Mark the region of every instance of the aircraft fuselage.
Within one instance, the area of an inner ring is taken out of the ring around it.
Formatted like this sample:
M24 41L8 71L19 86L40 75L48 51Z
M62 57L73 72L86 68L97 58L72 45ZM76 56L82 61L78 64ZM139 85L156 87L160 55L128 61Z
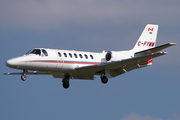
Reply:
M74 69L78 68L88 66L103 64L123 59L131 58L130 52L118 52L118 56L116 53L117 52L112 52L113 59L109 60L111 61L106 61L105 57L107 53L107 52L98 53L94 52L75 51L73 50L64 50L48 49L40 48L36 48L32 50L39 50L40 52L40 54L28 53L26 55L14 58L7 61L6 64L9 67L16 69L26 70L41 71L57 71L63 72L76 70ZM42 50L46 51L47 54L45 56L44 54L42 51Z

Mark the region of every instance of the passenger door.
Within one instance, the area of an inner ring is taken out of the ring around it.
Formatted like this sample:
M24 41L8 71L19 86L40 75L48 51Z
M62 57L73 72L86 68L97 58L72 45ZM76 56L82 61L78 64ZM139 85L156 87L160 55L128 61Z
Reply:
M62 54L62 52L57 52L57 57L58 55L57 60L57 67L55 68L62 68L64 63L64 58Z

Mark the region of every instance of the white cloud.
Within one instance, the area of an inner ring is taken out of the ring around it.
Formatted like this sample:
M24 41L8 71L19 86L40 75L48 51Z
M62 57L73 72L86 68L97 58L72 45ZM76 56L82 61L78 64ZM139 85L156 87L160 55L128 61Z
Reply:
M138 114L133 112L133 113L128 114L126 115L122 118L119 120L171 120L169 119L165 119L154 117L148 115L142 116Z
M180 115L176 113L174 113L174 116L175 120L180 120Z

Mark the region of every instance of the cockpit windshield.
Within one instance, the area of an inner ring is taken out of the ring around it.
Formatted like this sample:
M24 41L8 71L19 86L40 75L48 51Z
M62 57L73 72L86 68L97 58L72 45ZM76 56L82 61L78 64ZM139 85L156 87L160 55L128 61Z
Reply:
M26 53L26 55L33 54L41 56L48 56L48 54L46 50L44 49L33 49L29 51Z
M40 56L41 54L41 50L39 49L34 49L30 50L30 51L26 53L26 55L33 54L39 55Z

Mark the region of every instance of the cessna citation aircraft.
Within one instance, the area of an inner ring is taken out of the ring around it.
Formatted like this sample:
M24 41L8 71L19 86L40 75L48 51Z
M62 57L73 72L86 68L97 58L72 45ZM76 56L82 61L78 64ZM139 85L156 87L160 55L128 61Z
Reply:
M137 68L145 67L151 65L154 58L167 54L166 52L157 52L168 47L175 45L175 43L169 43L156 47L155 46L156 42L156 38L158 30L158 25L147 24L145 28L133 49L126 51L109 51L107 52L103 51L102 53L90 52L67 50L54 49L36 48L32 49L23 56L18 57L11 59L6 62L6 65L11 68L23 70L23 73L5 73L5 75L21 75L21 79L24 81L27 79L26 75L51 75L55 78L62 78L63 87L66 88L70 87L69 79L77 79L94 80L94 75L100 75L101 80L104 84L108 82L108 78L112 78Z

